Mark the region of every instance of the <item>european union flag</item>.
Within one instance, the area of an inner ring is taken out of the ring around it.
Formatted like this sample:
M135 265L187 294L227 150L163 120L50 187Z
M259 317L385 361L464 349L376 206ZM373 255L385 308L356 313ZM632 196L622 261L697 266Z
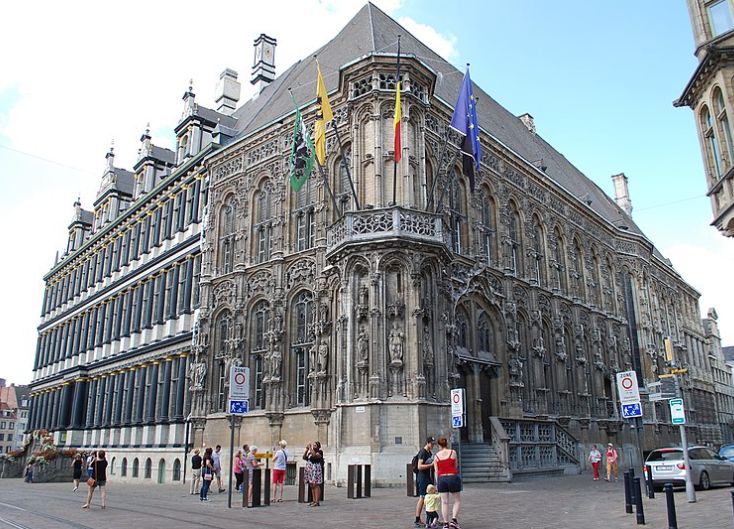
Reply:
M469 178L471 192L475 189L475 172L479 173L479 163L481 156L481 151L479 139L479 131L476 108L476 100L473 95L473 90L468 68L467 69L458 96L450 126L465 137L460 148L463 155L463 172Z

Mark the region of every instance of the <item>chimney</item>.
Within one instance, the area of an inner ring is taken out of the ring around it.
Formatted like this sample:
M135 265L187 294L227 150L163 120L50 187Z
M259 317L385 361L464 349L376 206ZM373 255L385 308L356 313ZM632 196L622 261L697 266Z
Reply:
M254 42L254 58L251 82L256 88L256 96L269 84L275 79L275 62L274 57L277 40L262 33Z
M238 72L228 68L221 73L219 81L217 85L216 94L217 111L226 115L231 115L235 109L240 97L241 85L238 81Z
M525 113L521 115L520 114L519 118L532 134L536 134L536 128L534 123L534 119L532 115L528 113Z
M615 192L615 200L618 206L622 208L630 217L632 212L632 205L629 194L628 185L628 179L624 173L619 173L611 177L613 181Z

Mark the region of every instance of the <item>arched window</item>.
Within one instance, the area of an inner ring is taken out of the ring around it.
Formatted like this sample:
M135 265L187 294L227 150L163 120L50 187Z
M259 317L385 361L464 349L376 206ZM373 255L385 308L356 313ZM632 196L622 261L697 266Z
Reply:
M310 392L308 375L311 367L309 356L314 354L316 346L312 327L313 317L313 294L308 291L302 291L293 300L292 320L291 327L292 331L291 348L292 367L291 374L294 383L292 387L292 401L295 406L307 406L310 402Z
M582 300L585 298L584 277L584 270L583 255L580 243L578 239L574 239L571 258L574 269L572 275L574 282L574 295Z
M534 246L533 257L533 276L531 280L535 281L538 286L542 286L546 283L545 248L545 237L542 226L538 217L534 216L533 221Z
M223 274L233 272L235 243L235 228L236 208L233 197L230 197L225 203L220 212L219 233L220 231L220 260L221 264L220 268Z
M268 302L263 300L257 303L253 309L251 321L251 341L252 345L251 354L251 367L253 375L254 387L254 408L263 409L265 401L265 395L263 385L263 359L268 353L267 349L268 345L266 334L270 327L270 314Z
M216 349L214 352L215 356L223 355L227 350L230 338L230 326L231 320L229 311L225 311L220 313L216 321Z
M347 211L353 209L352 200L352 194L351 185L349 179L351 159L351 146L345 146L343 151L345 156L336 158L334 175L336 175L335 182L335 196L342 211ZM335 212L333 217L335 221L339 213Z
M139 477L139 462L138 458L133 459L132 470L132 477L135 478Z
M722 91L717 87L713 96L715 112L719 127L719 134L724 138L725 154L726 154L725 159L727 167L731 167L734 159L734 148L731 131Z
M467 218L466 197L464 181L460 171L457 170L454 177L451 182L451 187L449 193L449 206L451 217L451 226L454 251L459 254L468 254L470 250L467 238Z
M123 458L121 465L121 473L120 471L121 477L126 477L127 475L127 458Z
M295 217L295 228L296 250L302 251L313 247L315 234L315 216L313 198L313 179L308 179L296 194L295 199L296 204L293 213ZM338 217L339 213L335 212L334 220Z
M605 306L608 311L613 312L615 307L616 296L615 281L615 272L611 258L607 257L605 275L606 279L605 292Z
M182 163L185 158L189 155L188 151L189 135L185 135L180 138L179 142L178 159L178 164Z
M556 286L560 292L567 292L567 282L566 275L567 271L566 262L566 257L565 241L558 227L555 227L554 234L555 243L553 246L553 251L554 267L556 274Z
M255 194L254 201L255 211L253 217L255 221L253 224L253 234L254 254L255 262L260 263L264 262L270 259L271 249L272 223L271 199L272 191L271 186L269 181L264 181Z
M722 168L721 155L716 135L713 119L708 107L704 106L701 113L701 124L705 141L709 164L714 181L717 181L722 175Z
M144 471L144 477L145 479L149 479L151 478L152 468L152 462L150 458L147 458L145 462Z
M110 465L110 474L113 475L115 474L116 459L114 456L111 460Z
M521 225L521 219L516 204L510 201L509 208L508 246L508 251L509 269L513 273L519 276L523 267L522 258Z
M592 250L592 269L591 269L593 288L594 289L592 302L598 307L601 307L603 297L601 281L601 262L596 250Z
M477 328L477 341L480 352L493 352L494 346L493 348L494 342L492 325L487 314L483 312L480 316Z
M482 192L481 214L480 223L478 227L478 234L480 245L480 249L481 257L486 260L487 265L492 265L494 262L494 240L496 231L495 216L495 205L493 200L488 191Z
M172 480L175 481L180 481L181 462L178 458L174 460L172 474Z

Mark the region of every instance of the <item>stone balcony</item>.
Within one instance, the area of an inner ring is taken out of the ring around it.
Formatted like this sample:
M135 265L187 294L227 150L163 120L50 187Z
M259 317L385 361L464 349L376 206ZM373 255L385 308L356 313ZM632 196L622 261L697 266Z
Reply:
M442 220L440 215L434 213L404 208L398 206L381 209L373 209L345 212L344 216L327 229L327 256L331 255L347 246L354 244L367 244L377 242L393 240L411 241L419 243L439 245L448 245L449 239L448 231L444 229Z

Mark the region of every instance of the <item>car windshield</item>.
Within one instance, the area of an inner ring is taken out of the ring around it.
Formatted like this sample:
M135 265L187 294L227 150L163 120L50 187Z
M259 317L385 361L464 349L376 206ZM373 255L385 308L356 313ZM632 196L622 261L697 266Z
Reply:
M728 446L721 449L720 455L727 458L734 457L734 445L730 446Z
M647 461L661 461L678 460L683 459L682 450L671 449L669 450L659 451L661 450L654 451L649 455Z

